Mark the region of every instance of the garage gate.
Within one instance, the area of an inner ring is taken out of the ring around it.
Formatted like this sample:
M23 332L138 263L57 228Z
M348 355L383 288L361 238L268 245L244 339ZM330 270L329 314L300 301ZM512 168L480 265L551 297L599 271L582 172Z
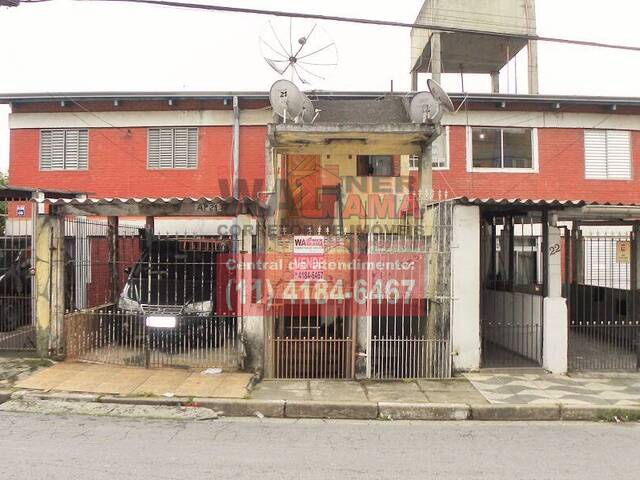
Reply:
M242 326L237 314L237 300L234 276L227 271L227 259L237 247L235 237L193 234L154 234L151 229L143 226L91 220L77 216L64 221L64 299L56 299L64 302L64 352L67 358L102 363L151 367L175 366L239 368L242 352L240 337Z
M616 370L637 371L640 367L640 313L638 309L638 294L637 249L638 231L629 227L583 227L575 228L565 236L568 247L565 260L565 291L569 313L569 369L574 370Z

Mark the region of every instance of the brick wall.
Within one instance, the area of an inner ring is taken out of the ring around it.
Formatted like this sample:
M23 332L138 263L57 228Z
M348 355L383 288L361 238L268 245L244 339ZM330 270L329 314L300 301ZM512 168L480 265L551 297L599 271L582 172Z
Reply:
M457 196L509 198L562 199L574 199L603 202L640 203L640 184L636 181L640 171L640 132L632 132L632 162L633 168L631 180L586 180L584 173L583 129L538 129L539 159L539 173L466 172L466 150L465 127L453 126L450 129L450 169L441 171L434 171L433 176L434 189L446 191L449 197Z
M199 127L199 142L198 165L197 169L177 170L147 170L147 128L95 128L89 130L89 169L84 171L39 171L39 129L13 129L10 134L10 165L9 174L10 184L87 192L96 197L216 196L228 194L231 190L232 146L232 126ZM240 166L241 184L249 185L242 194L252 194L265 188L254 188L254 180L264 178L266 127L242 126L240 136Z

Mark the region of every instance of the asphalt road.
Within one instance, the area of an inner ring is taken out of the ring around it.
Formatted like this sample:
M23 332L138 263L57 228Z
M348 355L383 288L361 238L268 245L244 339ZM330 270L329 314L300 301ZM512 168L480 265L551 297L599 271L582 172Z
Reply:
M0 479L86 480L101 479L177 479L182 480L209 479L369 479L581 479L637 479L640 474L640 424L448 422L411 422L229 419L189 422L6 413L0 414Z

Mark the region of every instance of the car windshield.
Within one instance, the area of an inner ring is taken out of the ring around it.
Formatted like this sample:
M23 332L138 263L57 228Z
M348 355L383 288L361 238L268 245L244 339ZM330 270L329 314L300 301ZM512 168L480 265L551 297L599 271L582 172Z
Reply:
M179 241L156 241L143 252L140 259L131 273L128 280L132 298L143 304L156 305L182 305L192 302L199 302L213 299L213 289L215 274L215 253L210 251L200 251L184 248Z

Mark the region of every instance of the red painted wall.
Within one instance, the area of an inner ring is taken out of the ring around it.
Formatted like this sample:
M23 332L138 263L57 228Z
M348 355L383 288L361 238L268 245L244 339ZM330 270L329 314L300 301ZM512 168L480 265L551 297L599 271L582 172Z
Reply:
M450 155L450 170L434 171L433 176L434 189L448 192L448 197L462 196L475 197L554 199L606 202L640 203L640 185L637 181L640 170L640 132L632 132L632 180L586 180L584 172L584 162L583 129L538 129L539 159L539 173L466 172L466 150L465 127L450 127L449 135Z
M87 192L94 197L115 197L204 196L229 195L231 191L232 145L232 128L228 126L199 127L199 142L198 165L197 169L175 170L147 170L147 128L118 129L112 128L89 128L89 169L82 171L39 171L39 129L15 129L10 132L10 184ZM241 127L240 140L240 167L241 185L249 185L240 193L251 195L257 191L264 190L263 186L254 187L254 180L264 178L266 127L256 126Z

